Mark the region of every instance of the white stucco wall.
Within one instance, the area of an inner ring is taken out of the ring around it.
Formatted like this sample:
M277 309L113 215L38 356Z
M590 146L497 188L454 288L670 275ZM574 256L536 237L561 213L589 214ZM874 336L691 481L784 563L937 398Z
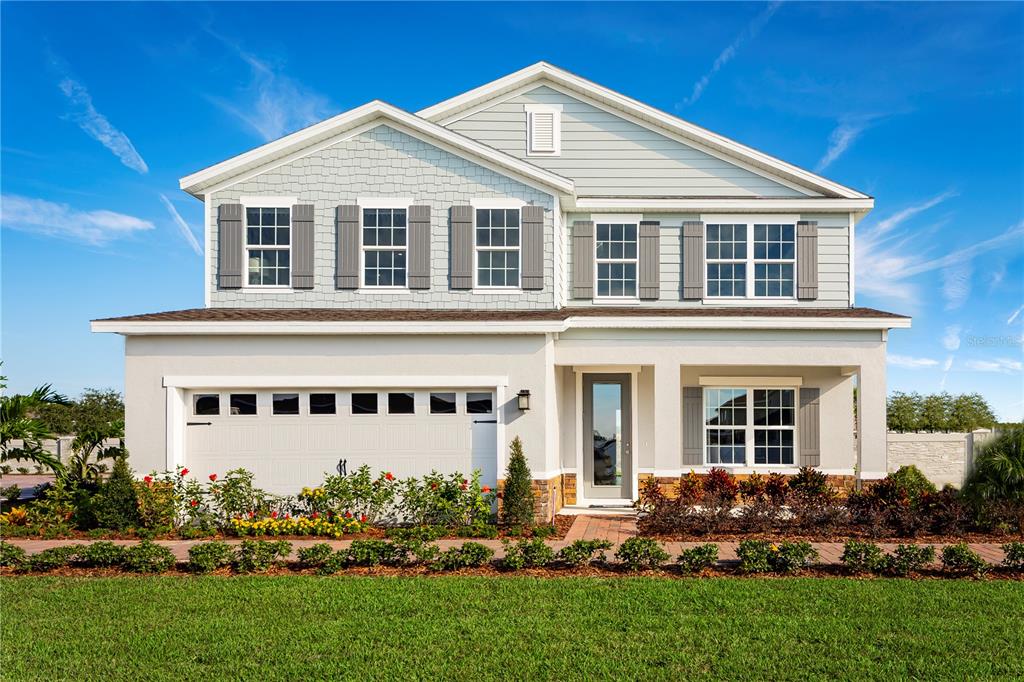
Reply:
M889 433L887 441L888 463L888 471L893 472L904 466L914 465L933 483L940 488L948 484L961 487L965 481L968 470L968 461L971 450L972 433Z

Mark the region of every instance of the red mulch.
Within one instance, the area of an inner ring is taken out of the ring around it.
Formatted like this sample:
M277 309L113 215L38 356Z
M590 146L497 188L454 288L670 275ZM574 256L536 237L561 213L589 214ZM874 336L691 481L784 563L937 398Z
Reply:
M747 539L767 540L775 542L790 541L797 541L843 543L850 539L867 540L878 543L932 543L947 544L960 542L975 543L993 543L998 544L1024 540L1024 534L1016 533L999 534L971 532L958 535L944 535L922 534L913 537L905 536L890 536L872 537L864 533L850 532L839 532L828 534L806 534L795 531L753 532L726 531L704 535L689 533L655 534L638 533L663 542L673 541L684 542L736 542Z

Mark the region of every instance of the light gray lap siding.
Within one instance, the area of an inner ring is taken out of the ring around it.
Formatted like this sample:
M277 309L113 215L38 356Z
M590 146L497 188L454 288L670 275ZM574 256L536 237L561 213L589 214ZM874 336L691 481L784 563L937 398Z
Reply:
M573 179L581 196L682 196L799 197L808 195L660 134L582 101L545 86L540 87L450 123L447 127L496 148ZM523 105L535 103L561 105L561 154L557 156L526 156L526 116Z
M211 307L327 307L340 306L362 308L549 308L555 306L553 213L546 209L544 219L544 290L485 293L473 290L457 291L449 290L449 210L452 205L464 205L481 198L518 199L551 209L553 201L551 195L383 125L355 137L219 190L211 196L213 216L221 203L238 203L243 196L294 196L297 202L315 205L315 280L313 290L217 289L217 222L207 226L211 231ZM431 288L427 290L376 290L364 288L349 291L335 289L335 207L340 204L355 204L358 197L412 197L414 203L431 206Z

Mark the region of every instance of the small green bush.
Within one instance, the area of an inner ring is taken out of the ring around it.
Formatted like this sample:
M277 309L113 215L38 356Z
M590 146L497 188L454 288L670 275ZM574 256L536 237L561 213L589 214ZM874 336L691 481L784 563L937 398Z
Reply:
M0 497L8 502L12 503L20 499L22 491L20 487L16 484L11 485L6 487L0 488Z
M887 557L877 544L866 541L850 540L845 543L843 553L840 558L841 562L851 571L855 573L876 573L881 571L886 567Z
M271 541L243 540L241 544L235 560L235 566L238 571L243 573L266 572L272 567L279 565L289 556L292 547L291 543L283 540Z
M437 546L418 540L394 540L392 544L392 562L397 566L428 563L436 560L439 553Z
M318 543L311 546L302 547L297 550L298 563L300 567L307 568L318 568L328 561L336 551L327 543Z
M1011 542L1001 545L1005 555L1002 563L1004 567L1011 570L1020 571L1024 570L1024 542Z
M110 541L101 541L79 546L74 557L74 563L86 567L110 567L122 565L124 558L125 548Z
M810 564L818 555L808 542L784 542L776 544L762 540L742 540L739 545L737 553L740 559L740 571L746 573L764 573L768 572L791 573Z
M169 570L175 566L176 560L171 550L164 546L156 544L148 540L144 540L137 544L126 548L124 552L122 564L125 570L132 572L145 573L157 573Z
M461 546L452 548L440 553L431 565L432 570L449 571L483 566L490 562L495 552L487 546L474 542L466 542Z
M918 572L934 561L936 555L934 546L928 545L910 545L900 544L895 549L893 554L887 558L884 567L885 572L898 576L904 577L913 572Z
M195 573L210 573L222 567L230 565L235 557L235 549L229 544L222 541L209 541L196 544L189 548L189 561L188 566L189 570Z
M60 546L43 550L40 552L29 556L25 566L28 570L41 572L54 570L60 568L66 567L71 561L78 549L78 546Z
M622 543L615 553L615 557L630 571L637 571L645 568L652 569L658 568L661 564L670 558L667 552L662 548L658 542L651 538L641 537L631 537Z
M347 563L354 566L376 566L382 564L390 563L393 555L393 545L387 541L375 539L366 539L362 540L353 540L347 551Z
M719 549L717 544L713 543L708 543L687 549L683 549L677 559L677 563L681 571L688 574L698 573L703 570L711 568L715 566L718 560Z
M554 535L557 529L552 525L536 525L531 530L531 537L545 539Z
M458 537L465 538L472 538L493 539L498 537L498 528L496 525L482 522L478 522L471 525L463 526L457 528L454 534Z
M764 540L744 540L739 543L737 554L740 560L739 571L746 573L766 573L771 571L771 557L773 553L772 543Z
M945 546L941 554L941 560L944 568L952 573L980 577L984 575L991 567L978 553L970 549L966 542L962 542Z
M510 444L510 456L505 476L505 481L502 496L501 519L502 524L506 526L529 526L533 524L534 518L534 494L532 488L532 476L525 458L520 438L517 436Z
M17 568L23 566L27 560L27 554L24 549L10 544L6 542L0 542L0 567L13 567Z
M886 478L890 480L897 490L905 494L910 500L915 501L927 494L935 494L937 490L936 486L914 465L901 466L897 471L888 474Z
M555 555L554 550L549 547L542 538L534 538L527 540L521 540L514 544L506 540L503 544L505 548L505 556L503 560L503 567L513 570L519 570L525 567L543 567L554 561Z
M575 541L560 550L557 555L557 560L568 567L580 567L595 560L602 561L606 559L604 552L612 547L612 542L605 540L581 540Z
M138 498L133 475L125 457L117 457L110 476L105 483L101 484L99 491L93 498L92 505L97 524L101 527L122 530L139 526Z
M348 556L342 549L329 555L316 569L317 574L323 576L332 575L342 570L347 564Z

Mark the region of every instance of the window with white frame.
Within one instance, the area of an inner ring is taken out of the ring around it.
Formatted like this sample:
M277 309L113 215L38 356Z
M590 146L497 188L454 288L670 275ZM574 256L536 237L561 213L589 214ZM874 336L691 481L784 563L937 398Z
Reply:
M248 277L247 281L249 286L288 286L290 282L290 208L270 208L246 207L246 252Z
M793 298L795 269L795 226L791 224L756 223L752 224L728 224L708 223L706 227L706 295L710 298Z
M795 431L796 425L795 389L777 388L756 389L723 387L704 389L705 463L711 465L795 466L796 456L795 445L796 441ZM753 451L753 461L749 456Z
M364 269L363 284L369 287L406 287L407 227L407 208L364 208L363 213L362 238Z
M597 298L633 298L637 296L638 225L634 223L597 223L596 228L595 248L597 272Z
M475 212L476 223L475 234L477 269L477 287L518 287L520 283L520 208L478 208Z

